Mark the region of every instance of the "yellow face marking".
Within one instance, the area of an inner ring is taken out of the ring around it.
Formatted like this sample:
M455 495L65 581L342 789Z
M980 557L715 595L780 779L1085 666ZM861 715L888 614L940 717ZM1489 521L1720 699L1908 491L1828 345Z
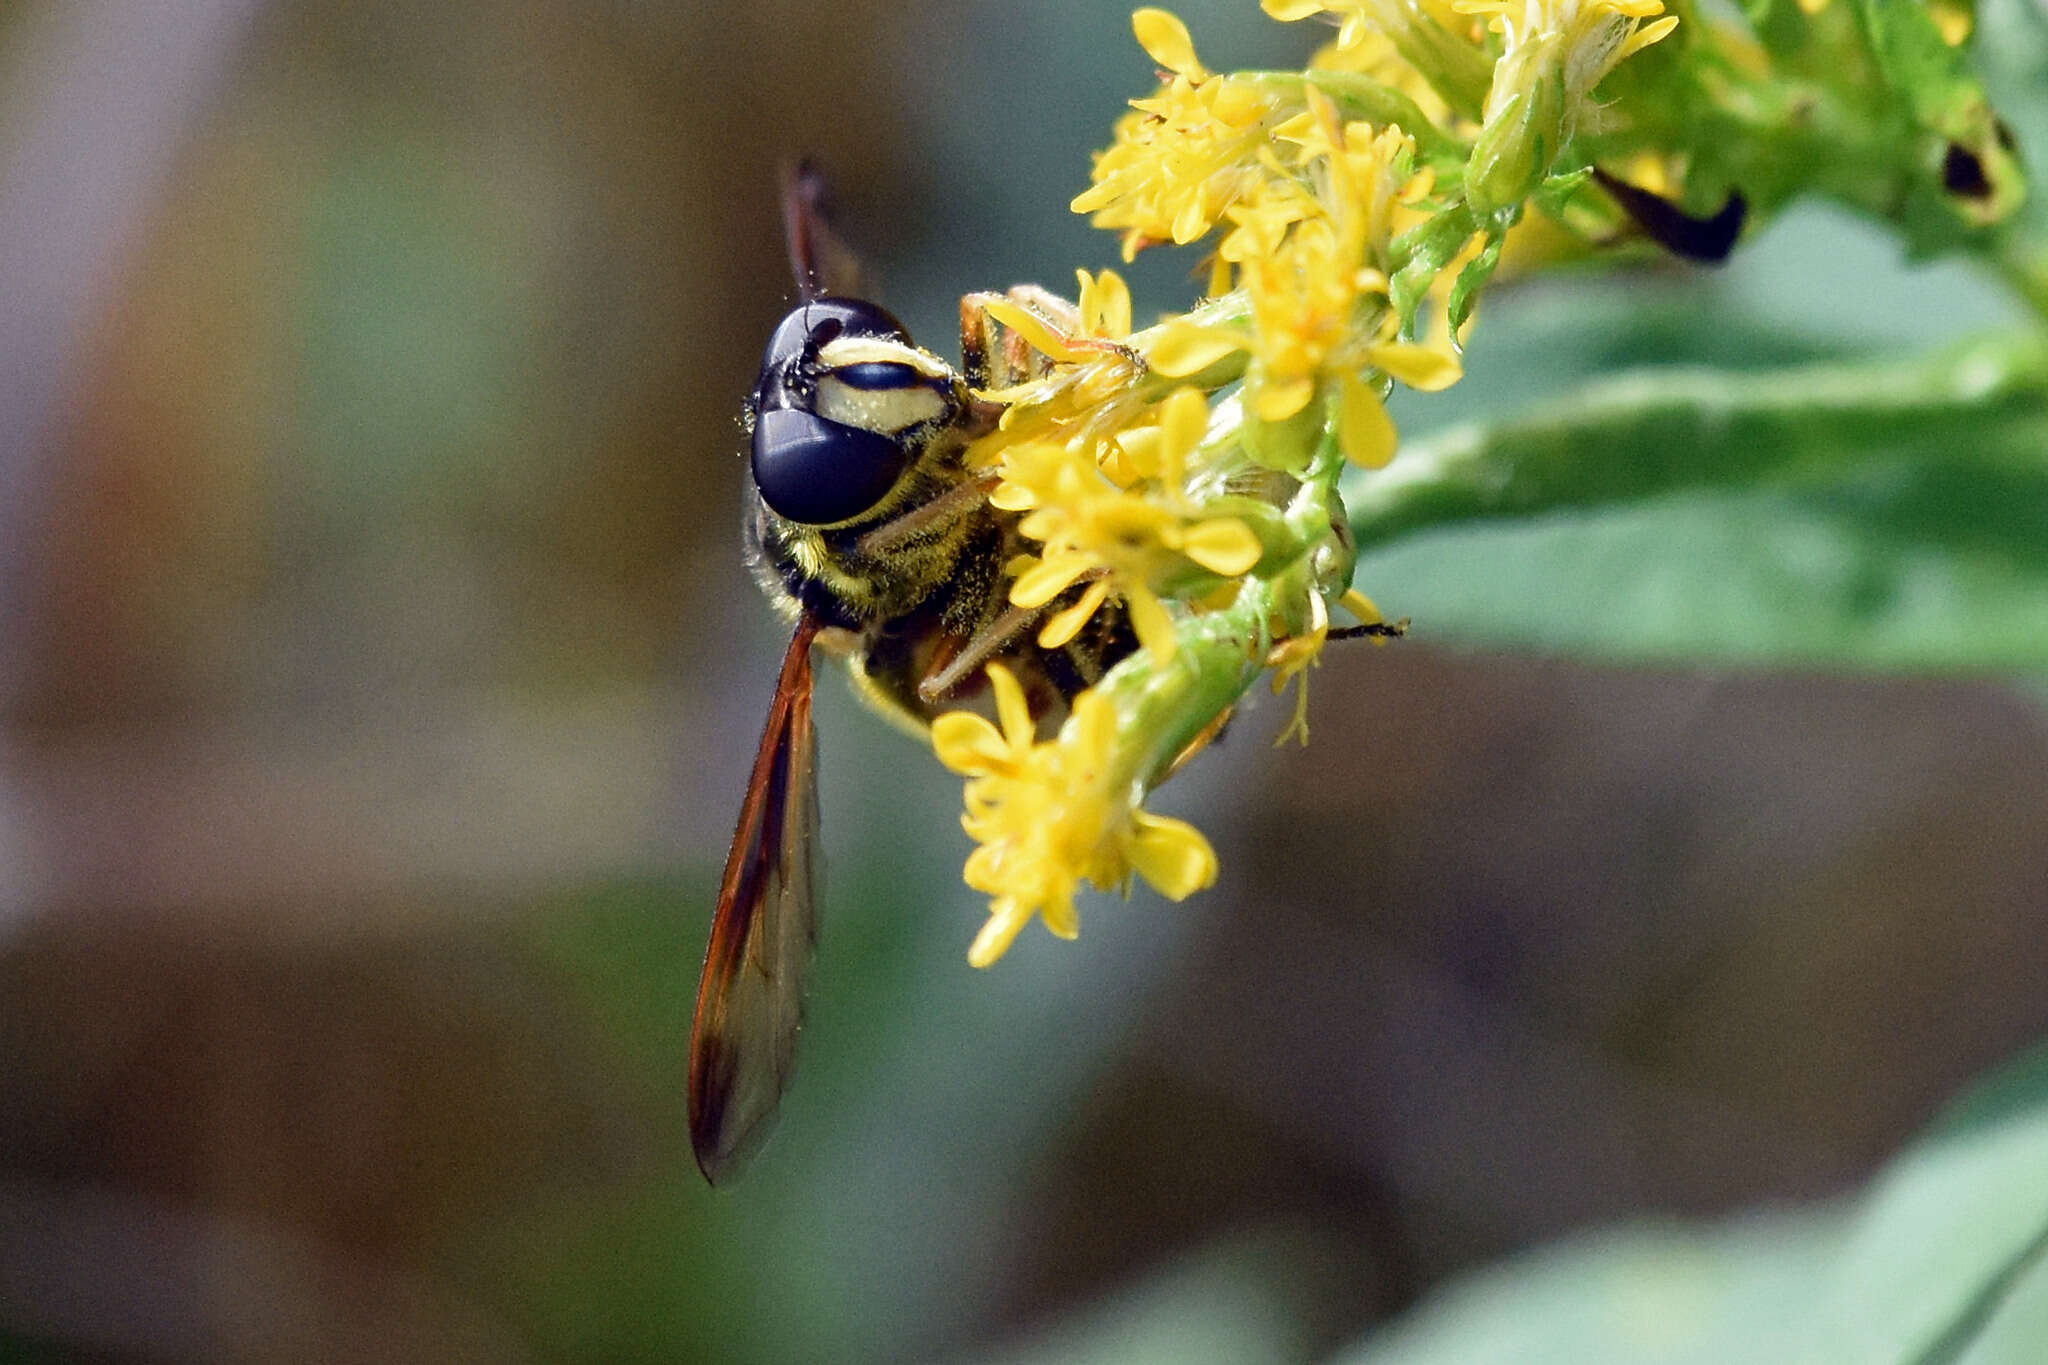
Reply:
M945 417L949 407L946 395L954 383L954 372L937 358L913 346L886 338L838 337L821 347L816 357L820 372L812 410L828 420L890 436ZM902 383L842 382L834 372L873 366L888 366L902 375Z
M846 425L888 435L943 418L949 409L945 399L932 389L921 385L905 388L861 389L839 382L828 373L818 379L813 409L820 417Z

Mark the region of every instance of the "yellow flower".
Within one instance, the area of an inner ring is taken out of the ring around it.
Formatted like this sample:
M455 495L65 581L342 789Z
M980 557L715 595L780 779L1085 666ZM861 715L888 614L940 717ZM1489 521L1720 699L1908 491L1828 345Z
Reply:
M967 885L990 896L990 918L969 950L969 963L984 968L1000 958L1034 914L1058 937L1073 938L1079 930L1074 897L1083 878L1101 889L1127 888L1134 873L1174 901L1214 883L1218 863L1209 842L1189 824L1143 811L1134 753L1120 745L1116 707L1093 690L1075 698L1069 719L1055 740L1032 744L1031 722L1021 687L1008 670L995 663L988 667L1001 727L966 712L943 715L933 727L935 751L946 766L969 777L962 825L978 844L963 873Z
M1619 62L1668 35L1678 24L1677 16L1665 16L1646 26L1641 21L1664 14L1662 0L1453 0L1459 13L1490 16L1505 40L1504 63L1517 51L1552 38L1561 40L1563 51L1562 72L1568 93L1575 103L1585 97ZM1513 91L1500 89L1498 77L1488 99L1488 118Z
M1218 260L1242 267L1243 263L1276 254L1293 225L1325 212L1305 183L1290 175L1265 179L1252 188L1240 201L1225 210L1224 217L1234 225L1217 247Z
M1078 303L1084 336L1118 341L1131 334L1133 314L1131 297L1127 283L1113 270L1105 269L1093 277L1086 269L1077 269Z
M1198 61L1184 24L1164 10L1142 9L1133 15L1133 28L1142 46L1172 76L1154 97L1131 101L1132 110L1116 123L1114 143L1096 157L1089 188L1071 202L1073 212L1092 214L1095 226L1123 229L1123 256L1128 262L1145 246L1162 240L1184 245L1202 236L1217 222L1221 212L1249 190L1264 175L1258 156L1281 106L1252 81L1209 73Z
M1341 122L1331 101L1311 87L1307 112L1278 126L1275 135L1298 148L1298 160L1316 187L1313 196L1270 187L1232 212L1237 225L1221 250L1236 261L1249 298L1250 326L1174 323L1163 329L1147 355L1154 371L1169 377L1191 376L1236 350L1252 358L1244 384L1248 411L1259 423L1283 425L1304 412L1319 393L1335 396L1340 444L1347 458L1365 467L1381 467L1393 456L1396 434L1369 371L1376 370L1426 392L1444 388L1461 376L1457 362L1443 351L1393 340L1383 263L1395 208L1420 179L1408 173L1413 144L1399 129ZM1307 456L1303 448L1291 458L1265 451L1268 461L1291 467Z
M1279 253L1248 263L1245 271L1252 311L1251 328L1184 325L1169 329L1152 351L1153 369L1168 376L1196 373L1232 350L1248 351L1253 361L1244 383L1249 411L1262 423L1284 424L1304 412L1319 393L1335 395L1339 446L1348 460L1367 468L1380 468L1392 458L1398 436L1370 372L1376 370L1422 391L1440 391L1462 375L1458 362L1443 350L1391 339L1397 320L1385 309L1384 278L1357 266L1327 219L1298 227Z
M1128 285L1112 270L1105 269L1098 277L1078 268L1079 305L1068 305L1047 295L1043 307L1069 309L1079 325L1073 331L1062 330L1059 322L1014 297L990 297L981 305L987 313L1055 362L1080 363L1121 350L1119 346L1101 344L1119 342L1130 334L1132 311Z
M947 712L934 720L931 733L935 750L942 763L955 771L1010 778L1022 775L1035 744L1035 728L1020 684L1006 667L992 663L987 669L995 700L1000 728L972 712Z
M1078 582L1088 581L1080 599L1045 621L1037 641L1050 649L1068 643L1113 593L1123 599L1134 631L1157 664L1169 661L1177 648L1172 618L1159 595L1201 575L1240 576L1256 566L1264 550L1255 533L1237 516L1204 514L1185 497L1186 462L1205 434L1209 408L1199 391L1184 388L1160 405L1157 426L1130 431L1116 444L1114 469L1128 478L1130 486L1119 486L1090 448L1044 441L1012 447L1004 452L1001 482L990 501L1004 510L1030 510L1018 529L1043 545L1038 557L1025 559L1009 596L1015 606L1043 607Z

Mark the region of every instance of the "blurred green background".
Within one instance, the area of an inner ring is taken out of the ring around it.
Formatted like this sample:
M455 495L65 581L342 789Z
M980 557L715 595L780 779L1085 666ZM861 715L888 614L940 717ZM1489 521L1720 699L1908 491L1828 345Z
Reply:
M1331 652L1315 678L1310 750L1269 749L1286 705L1258 705L1161 800L1215 837L1223 880L1189 904L1092 899L1077 945L1031 931L993 972L964 964L983 906L959 881L958 783L828 680L819 693L828 899L805 1056L776 1138L735 1188L703 1188L682 1121L688 1014L714 886L782 640L739 563L740 401L788 292L774 189L780 160L815 154L838 181L844 228L916 335L949 354L959 293L1114 263L1116 242L1065 211L1114 115L1150 78L1121 8L1088 3L450 4L69 1L0 10L0 1356L40 1360L1300 1361L1335 1353L1457 1272L1577 1228L1812 1201L1856 1185L1970 1075L2048 1031L2048 733L2036 702L1993 683L1625 670L1467 650L1432 635L1425 602L1499 569L1427 553L1361 585L1417 630L1397 647ZM1401 410L1406 431L1510 411L1618 367L1917 351L2016 315L1961 266L1907 267L1877 230L1817 207L1774 223L1722 272L1668 267L1495 291L1457 391ZM1268 23L1249 0L1179 5L1212 66L1298 64L1316 35ZM1143 317L1192 298L1194 261L1156 252L1131 272Z

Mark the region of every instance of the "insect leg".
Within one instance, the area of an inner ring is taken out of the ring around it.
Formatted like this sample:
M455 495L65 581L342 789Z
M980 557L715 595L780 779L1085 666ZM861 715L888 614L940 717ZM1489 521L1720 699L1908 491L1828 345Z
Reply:
M937 671L920 681L917 687L919 697L926 702L936 702L997 653L1014 642L1037 622L1045 609L1010 606L973 637Z
M991 387L990 356L996 352L997 324L986 308L986 303L1004 296L986 292L975 292L963 296L960 303L962 374L970 388L983 389Z
M1061 333L1069 335L1079 334L1082 330L1082 318L1079 306L1041 286L1033 284L1021 284L1012 287L1006 292L1009 300L1034 311Z
M859 554L874 554L909 538L925 528L952 520L974 503L985 500L1000 479L997 471L990 469L975 475L905 513L867 531L855 542L854 551Z
M1410 622L1404 618L1394 623L1378 622L1361 624L1345 627L1331 628L1326 635L1328 640L1342 640L1358 638L1396 638L1406 636Z
M963 371L970 386L979 389L1006 387L1048 374L1054 361L1017 332L1005 327L986 310L989 302L1003 302L1026 308L1062 337L1075 337L1077 344L1100 344L1080 337L1081 319L1077 306L1039 285L1016 285L1004 293L978 292L962 296L961 305Z

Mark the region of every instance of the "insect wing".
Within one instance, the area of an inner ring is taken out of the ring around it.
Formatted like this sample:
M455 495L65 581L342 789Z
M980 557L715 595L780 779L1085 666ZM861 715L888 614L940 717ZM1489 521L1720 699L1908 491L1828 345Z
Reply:
M736 1170L766 1136L792 1068L803 1011L804 979L816 945L816 844L817 812L810 647L819 624L807 615L799 623L786 655L726 866L700 983L694 1019L689 1075L689 1118L696 1158L704 1175L713 1185Z
M807 160L785 169L782 190L785 237L792 271L801 297L807 301L824 295L853 298L864 296L863 272L857 257L838 237L830 225L832 195L825 175L815 164Z

